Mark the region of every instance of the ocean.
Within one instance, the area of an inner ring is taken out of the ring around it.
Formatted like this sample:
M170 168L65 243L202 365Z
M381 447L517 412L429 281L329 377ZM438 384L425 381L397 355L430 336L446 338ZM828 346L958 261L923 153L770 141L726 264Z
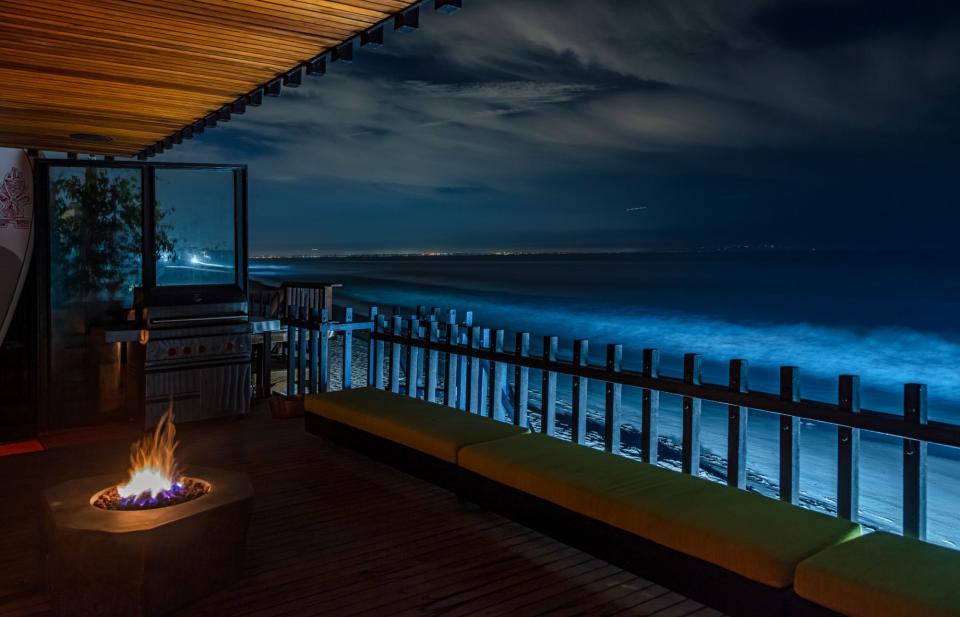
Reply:
M569 359L572 339L589 339L592 363L602 364L606 343L622 343L625 368L639 369L643 347L660 348L662 374L681 375L683 352L702 353L704 381L726 384L729 359L749 360L751 388L776 393L780 365L800 366L802 397L836 403L839 374L860 375L864 409L902 414L903 383L927 383L931 419L960 423L960 282L956 276L959 258L949 253L742 250L583 255L528 255L280 259L253 259L249 276L260 281L307 280L340 282L335 301L365 313L368 305L401 306L407 314L417 305L473 312L476 326L507 329L508 347L514 331L530 331L535 354L542 335L560 336L561 358ZM875 434L862 435L860 519L872 529L900 530L901 458L899 440ZM931 445L929 457L928 530L930 541L960 547L960 452ZM825 424L804 421L801 430L800 493L805 507L835 513L836 428ZM778 495L778 424L775 415L750 410L747 451L748 489L772 496ZM725 474L726 413L724 407L704 402L702 424L703 476L721 482ZM679 468L680 400L664 394L661 398L660 465ZM639 431L639 391L624 387L623 412L626 431ZM603 393L601 384L591 384L588 411L602 424ZM570 409L569 378L558 383L558 413L563 414ZM539 406L539 373L531 371L531 405ZM628 439L623 455L638 455Z

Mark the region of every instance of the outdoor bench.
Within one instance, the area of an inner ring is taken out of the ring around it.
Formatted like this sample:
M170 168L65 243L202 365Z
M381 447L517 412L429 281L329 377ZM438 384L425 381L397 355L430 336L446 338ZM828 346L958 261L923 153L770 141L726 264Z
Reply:
M827 549L801 562L796 571L794 591L798 598L795 614L812 617L835 615L847 615L851 617L960 617L960 552L912 539L879 531Z
M456 492L458 487L457 453L465 446L522 434L526 429L492 421L479 416L455 411L445 406L373 388L360 388L304 397L306 431L330 438L399 468Z
M788 613L795 569L801 561L825 549L860 535L859 525L772 499L539 434L529 434L465 447L460 452L461 492L495 510L722 611L744 615L775 615Z
M468 499L617 565L723 611L739 615L786 615L796 601L792 587L797 564L824 550L860 535L860 527L854 523L796 507L790 504L574 444L436 404L375 389L365 388L305 397L307 430L353 447L441 485Z

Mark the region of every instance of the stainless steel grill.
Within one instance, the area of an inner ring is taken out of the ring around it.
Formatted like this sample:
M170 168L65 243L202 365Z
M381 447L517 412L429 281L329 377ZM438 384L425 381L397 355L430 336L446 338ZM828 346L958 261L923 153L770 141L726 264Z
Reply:
M144 307L135 312L140 329L127 329L126 341L130 343L129 368L132 386L129 392L134 409L142 408L146 426L153 426L171 404L178 422L246 414L249 410L251 370L252 325L248 318L247 303L239 303ZM119 340L120 331L113 331L114 340Z

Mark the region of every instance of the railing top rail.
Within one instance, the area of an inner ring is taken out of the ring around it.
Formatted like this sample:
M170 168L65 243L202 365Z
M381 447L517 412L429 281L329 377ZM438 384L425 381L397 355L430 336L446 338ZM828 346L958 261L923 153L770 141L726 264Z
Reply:
M342 283L324 282L292 281L284 281L280 284L282 289L290 288L311 289L316 289L337 288L342 287Z
M850 413L839 405L808 399L791 400L778 394L723 385L656 375L646 375L642 372L627 370L612 372L595 365L579 365L561 360L547 360L537 357L519 355L509 351L498 351L412 337L406 334L393 334L372 329L371 337L385 342L413 346L443 353L449 353L534 369L698 399L715 403L747 408L879 433L902 438L960 448L960 426L948 423L933 421L914 422L890 413L863 409L858 413ZM915 383L907 386L922 387Z

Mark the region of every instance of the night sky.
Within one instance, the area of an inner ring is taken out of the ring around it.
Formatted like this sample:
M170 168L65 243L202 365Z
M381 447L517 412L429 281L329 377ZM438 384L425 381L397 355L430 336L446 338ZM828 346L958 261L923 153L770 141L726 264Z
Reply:
M385 47L357 52L353 65L331 65L327 77L309 81L158 159L249 164L251 241L254 254L348 253L393 251L608 250L774 245L791 248L940 248L952 246L960 223L958 174L960 139L960 3L951 1L805 0L465 0L465 9L453 17L425 11L418 33L389 33Z

